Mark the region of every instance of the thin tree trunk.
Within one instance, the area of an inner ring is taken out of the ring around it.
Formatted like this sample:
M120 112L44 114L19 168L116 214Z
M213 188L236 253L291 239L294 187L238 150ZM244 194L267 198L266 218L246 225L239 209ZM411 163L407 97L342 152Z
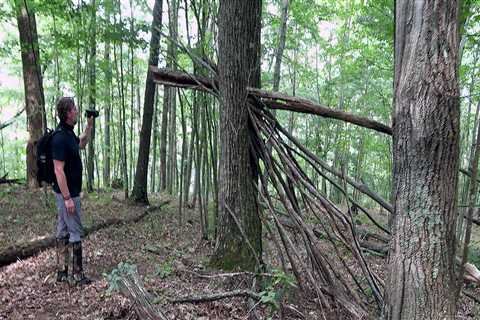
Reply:
M469 156L470 160L468 164L469 166L469 170L471 173L473 168L471 166L473 162L475 147L477 143L475 133L477 131L480 113L480 103L478 101L475 115L474 124L472 130L472 138L470 151ZM465 224L464 223L464 219L467 208L459 208L459 216L457 219L457 239L459 242L463 242L464 228ZM460 196L460 202L462 205L465 204L468 199L468 193L471 187L471 177L465 177L465 182L461 191Z
M214 123L215 114L214 110L215 104L213 101L210 105L212 110L209 113L209 108L207 108L206 118L207 122L208 132L209 136L208 139L210 143L209 148L210 151L211 165L213 184L214 210L213 215L213 227L215 238L217 234L218 210L218 158L217 154L218 150L217 135L217 131L216 127Z
M176 158L176 111L177 89L173 87L170 87L170 104L169 108L170 114L169 113L168 146L167 175L167 192L173 195L175 182ZM170 0L169 5L169 34L173 41L177 41L178 33L178 0ZM171 67L176 71L177 57L177 49L174 43L169 42L168 47L168 57Z
M131 181L133 178L133 167L135 159L134 158L135 153L133 139L134 141L134 136L135 128L134 130L135 108L135 93L134 86L136 77L134 65L134 45L131 39L129 42L130 68L130 72L131 76L130 81L130 121L129 150L130 150L129 154L130 158L129 165L129 177ZM129 1L130 13L130 32L133 37L134 31L134 20L133 13L134 9L132 0ZM140 105L138 105L136 109L140 109ZM145 176L148 177L148 174ZM147 166L148 169L148 163ZM148 180L148 178L145 179Z
M183 100L181 96L179 96L180 110L181 114L182 136L182 143L181 164L181 168L179 183L180 183L179 188L179 213L178 211L179 219L179 225L182 226L183 224L184 190L184 184L185 182L184 177L186 169L185 166L187 154L188 150L187 149L188 144L187 127Z
M157 147L159 135L158 128L158 104L159 98L158 87L155 87L155 93L156 91L155 98L154 108L153 121L153 134L152 143L153 155L151 164L150 181L150 191L151 193L155 192L156 188L156 177L157 171L156 173L157 155Z
M132 194L134 201L138 203L148 203L147 190L148 164L150 147L152 119L154 110L155 92L155 84L152 79L150 68L147 72L146 86L144 98L144 110L142 124L142 128L140 134L140 143L134 183ZM160 34L158 29L161 25L162 17L162 12L163 0L156 0L154 5L153 14L154 18L152 22L151 31L149 65L158 66L158 60L160 40Z
M281 66L286 39L287 23L288 18L288 14L289 0L282 0L282 11L280 31L278 44L275 57L275 64L273 78L273 91L275 92L279 91L279 87L281 71Z
M210 180L210 170L208 153L209 149L208 142L208 127L206 115L208 107L210 101L209 97L205 97L204 109L201 114L202 130L202 158L203 156L202 165L202 180L203 190L199 190L203 192L203 208L200 209L203 210L204 224L204 229L205 239L208 239L209 233L209 215L208 206L209 202Z
M202 147L203 145L201 135L201 124L199 112L197 108L194 108L194 127L193 127L195 138L195 169L194 196L193 201L194 205L198 210L200 214L200 222L202 234L202 239L208 239L208 235L205 228L205 221L203 207L203 203L202 192L203 186L201 178L203 160L202 162ZM197 95L195 105L201 105L204 103L203 100L202 93Z
M190 110L191 118L192 131L191 135L190 144L188 150L188 157L186 167L185 177L184 188L184 194L185 200L183 201L187 204L189 203L190 185L191 181L192 167L194 156L195 143L194 122L193 109L196 108L192 105Z
M58 38L58 34L56 24L56 19L55 14L52 14L53 25L54 45L54 55L55 55L54 59L55 63L54 68L54 74L55 92L53 102L55 103L59 99L61 94L60 89L60 72L59 59L58 44L57 40ZM53 120L52 123L55 123L55 119L54 114L52 111L52 116L51 120ZM53 111L53 107L52 110Z
M106 64L105 73L105 96L106 102L104 110L104 142L103 169L103 181L104 187L110 186L111 167L112 151L111 145L110 128L112 118L111 115L112 93L112 77L110 53L111 49L111 45L109 40L107 38L105 45L105 57L104 59ZM109 13L110 15L109 9L106 8L106 19L108 24L110 19Z
M122 160L123 182L124 191L125 199L128 199L129 183L128 167L127 158L126 119L125 91L124 84L124 79L123 56L123 42L120 42L119 54L120 64L120 82L121 92L120 96L121 100L121 108L120 113L121 117L121 134L120 147ZM119 23L122 25L121 4L118 0Z
M91 20L90 48L89 71L89 109L96 109L96 4L95 0L92 0L91 7L92 5ZM88 144L87 172L87 192L93 192L94 174L94 164L95 150L94 146L95 138L95 122L94 122L91 135L91 140Z
M160 138L160 173L159 171L160 191L162 192L166 191L167 185L167 148L168 118L170 106L170 98L171 92L168 86L164 86L163 102L162 119Z

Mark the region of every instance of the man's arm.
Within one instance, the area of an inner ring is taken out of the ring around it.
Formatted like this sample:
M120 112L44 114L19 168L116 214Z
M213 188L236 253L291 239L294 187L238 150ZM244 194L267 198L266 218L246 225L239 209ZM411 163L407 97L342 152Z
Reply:
M87 144L90 140L92 130L93 126L94 117L91 117L87 119L87 125L84 131L80 136L79 139L80 139L79 146L80 149L84 149Z
M54 170L58 185L62 195L65 201L65 207L67 208L67 212L71 214L75 211L75 207L74 203L70 195L64 170L65 161L55 160L53 160L54 166Z

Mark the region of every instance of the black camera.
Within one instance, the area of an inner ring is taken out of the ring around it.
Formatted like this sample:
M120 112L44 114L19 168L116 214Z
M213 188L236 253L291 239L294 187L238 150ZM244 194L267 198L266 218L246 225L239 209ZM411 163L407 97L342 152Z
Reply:
M95 110L87 110L86 109L85 114L87 118L93 117L95 118L99 116L99 111Z

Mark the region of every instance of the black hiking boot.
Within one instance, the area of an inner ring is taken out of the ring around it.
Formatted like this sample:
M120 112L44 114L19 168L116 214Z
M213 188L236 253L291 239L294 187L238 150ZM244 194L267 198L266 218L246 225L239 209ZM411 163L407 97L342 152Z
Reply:
M69 239L68 235L64 238L56 239L57 266L57 273L56 282L64 282L68 280L68 267L70 260L70 250ZM63 260L61 263L61 258Z
M68 273L65 271L57 271L56 283L57 282L66 282L68 279Z
M73 273L71 277L69 279L69 283L72 285L81 285L79 286L91 284L92 280L85 276L84 271L83 273L82 254L82 244L80 241L78 242L73 243Z

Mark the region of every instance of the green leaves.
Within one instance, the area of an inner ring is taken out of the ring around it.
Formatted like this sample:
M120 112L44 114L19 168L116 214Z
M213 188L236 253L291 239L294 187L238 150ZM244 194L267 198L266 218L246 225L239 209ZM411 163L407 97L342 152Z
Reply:
M107 295L111 295L113 293L118 291L119 290L120 282L121 278L126 275L132 275L136 273L137 273L137 266L133 264L131 264L124 262L120 262L117 267L118 268L113 269L110 274L104 274L105 277L108 284Z
M296 286L295 280L292 275L286 274L283 270L274 268L271 272L272 276L267 282L265 289L259 293L260 297L260 303L267 305L270 309L271 314L272 313L280 308L280 304L281 300L289 289Z

